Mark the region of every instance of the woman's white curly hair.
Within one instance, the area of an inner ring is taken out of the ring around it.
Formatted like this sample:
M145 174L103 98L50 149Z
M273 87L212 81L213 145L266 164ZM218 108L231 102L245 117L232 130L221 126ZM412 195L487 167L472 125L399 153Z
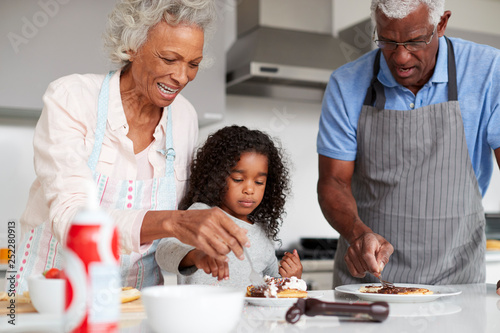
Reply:
M378 8L381 10L383 14L389 18L398 19L402 19L406 17L415 10L421 4L425 4L429 10L429 23L435 26L440 22L440 19L444 12L445 8L445 0L372 0L371 9L372 20L375 24L375 14Z
M214 0L122 0L117 3L114 9L109 15L106 29L103 35L104 47L109 55L110 60L114 63L124 66L128 64L130 57L126 51L137 51L147 39L148 31L162 20L174 26L181 24L184 25L194 25L202 29L206 35L205 44L206 46L207 35L211 35L213 32L217 15Z

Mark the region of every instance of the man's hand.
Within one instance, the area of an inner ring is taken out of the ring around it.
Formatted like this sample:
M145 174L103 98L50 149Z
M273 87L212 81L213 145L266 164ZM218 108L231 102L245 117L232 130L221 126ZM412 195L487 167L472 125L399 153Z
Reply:
M293 253L285 252L284 256L280 262L279 274L283 277L289 277L296 276L297 278L301 278L303 268L297 250L294 250Z
M351 243L344 258L350 273L353 277L361 278L365 276L367 272L374 274L375 276L379 276L384 267L388 262L394 250L393 246L383 237L375 233L364 233Z

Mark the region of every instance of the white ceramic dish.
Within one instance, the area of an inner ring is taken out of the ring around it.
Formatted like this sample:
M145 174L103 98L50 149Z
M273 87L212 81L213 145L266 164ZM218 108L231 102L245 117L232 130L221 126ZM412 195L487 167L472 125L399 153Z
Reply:
M243 308L245 291L237 288L202 285L174 285L172 286L156 286L143 289L141 298L145 307L148 323L155 332L184 333L192 332L217 333L229 332L235 328L241 317Z
M65 280L61 279L46 279L43 275L39 274L28 277L28 288L31 301L38 313L47 314L62 315L64 310L65 298Z
M444 297L459 295L461 291L455 288L443 286L433 285L409 284L399 283L395 283L395 287L406 287L427 288L435 293L431 295L400 295L386 294L364 293L359 292L359 288L368 285L381 285L374 283L365 283L361 284L345 285L336 287L335 291L352 294L363 300L370 301L384 301L390 303L406 303L429 302Z
M257 306L274 307L288 307L293 305L297 300L297 298L273 298L251 297L245 297L245 301L249 304ZM319 298L324 295L322 292L314 291L308 291L308 298Z

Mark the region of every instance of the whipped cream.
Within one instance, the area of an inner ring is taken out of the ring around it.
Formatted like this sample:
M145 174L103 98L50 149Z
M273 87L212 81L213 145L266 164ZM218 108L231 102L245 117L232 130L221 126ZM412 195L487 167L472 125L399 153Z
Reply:
M276 298L279 291L289 289L305 291L307 290L307 286L305 281L296 277L286 278L276 278L265 275L264 279L267 285L263 293L265 297Z
M293 276L286 282L285 282L282 288L285 289L294 289L304 291L308 290L307 289L307 285L305 281L294 276Z

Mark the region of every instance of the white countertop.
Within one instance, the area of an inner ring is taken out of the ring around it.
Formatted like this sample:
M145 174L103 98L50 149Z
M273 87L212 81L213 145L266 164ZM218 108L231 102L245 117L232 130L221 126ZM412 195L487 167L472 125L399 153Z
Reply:
M304 316L294 325L285 322L284 317L287 309L246 306L242 322L235 332L336 332L358 332L411 333L415 332L438 333L448 332L461 333L500 333L500 298L495 291L496 286L491 284L480 284L478 285L458 285L452 286L463 291L460 295L443 298L427 303L390 303L390 311L389 318L382 323L362 322L354 322L338 317L329 317L325 316L309 317ZM324 301L347 302L355 302L359 301L356 296L343 294L329 290L320 299Z
M240 322L233 333L268 332L306 332L310 333L327 332L354 332L415 333L419 332L434 333L452 332L457 333L500 333L500 297L495 292L496 285L490 284L478 284L476 285L455 285L451 287L462 290L462 294L438 299L434 301L425 303L390 303L390 313L388 319L382 323L368 322L355 322L337 317L320 316L314 317L303 316L295 325L287 323L284 319L287 308L245 305ZM28 325L38 327L38 332L43 332L42 327L46 328L45 332L54 331L50 329L49 321L55 319L44 317L39 314L18 314L17 320L19 324L13 332L37 332L37 330L25 330ZM127 313L122 315L120 333L151 332L147 324L144 313ZM356 296L335 292L331 290L316 291L322 293L321 300L332 302L359 302ZM0 331L7 326L0 322ZM26 324L25 329L21 327Z

